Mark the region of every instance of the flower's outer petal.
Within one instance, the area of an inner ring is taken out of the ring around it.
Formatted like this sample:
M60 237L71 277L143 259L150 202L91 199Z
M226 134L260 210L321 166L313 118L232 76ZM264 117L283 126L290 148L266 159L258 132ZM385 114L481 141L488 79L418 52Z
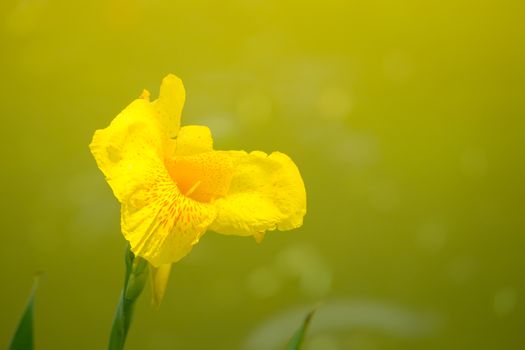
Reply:
M152 301L155 307L159 307L165 293L172 265L173 264L169 263L155 267L150 264L152 293Z
M166 143L175 141L167 139L162 131L149 102L143 98L133 102L113 120L107 128L96 132L90 147L99 167L105 175L117 199L122 203L121 214L121 227L125 238L129 241L133 253L144 258L155 266L178 261L187 254L204 233L217 214L213 205L198 202L182 195L168 173L164 161L167 150Z
M122 111L111 123L107 128L95 131L90 148L94 156L99 167L104 174L117 199L121 202L125 201L136 189L141 184L143 174L149 168L162 166L163 141L162 133L157 122L153 117L154 113L148 101L144 99L137 99Z
M219 233L245 236L252 235L259 241L267 230L288 230L301 226L306 212L306 195L303 181L298 169L292 160L286 154L275 152L269 155L258 151L247 153L243 151L223 151L232 158L234 172L228 192L225 197L217 199L214 203L217 208L217 217L209 229Z
M212 151L213 149L213 141L210 129L205 126L191 125L181 127L176 140L176 147L175 154L178 156L183 156L192 155L200 153Z
M160 123L162 128L170 138L176 137L180 127L180 123L181 115L185 100L185 90L181 79L172 74L168 74L162 81L159 94L159 98L152 103L153 107L157 113L157 117Z

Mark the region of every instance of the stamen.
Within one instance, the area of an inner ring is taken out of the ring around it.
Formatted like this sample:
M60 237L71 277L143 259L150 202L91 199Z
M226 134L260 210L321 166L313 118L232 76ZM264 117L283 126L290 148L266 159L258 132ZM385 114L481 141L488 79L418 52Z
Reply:
M201 180L197 181L185 194L185 196L190 196L197 188L201 183Z

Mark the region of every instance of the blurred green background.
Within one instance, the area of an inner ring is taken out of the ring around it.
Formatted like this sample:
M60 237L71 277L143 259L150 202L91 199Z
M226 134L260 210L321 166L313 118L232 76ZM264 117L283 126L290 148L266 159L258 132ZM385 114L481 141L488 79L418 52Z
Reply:
M126 349L279 349L300 322L304 313L321 300L325 302L314 319L305 350L442 349L515 349L523 345L525 318L525 201L525 103L525 4L522 0L478 1L355 0L318 2L245 0L223 1L112 0L104 1L3 0L0 5L1 182L2 242L0 249L2 284L0 291L0 347L6 347L24 306L36 270L46 271L36 299L37 349L104 349L123 278L124 239L119 232L119 207L87 148L94 130L103 127L146 87L156 96L161 79L170 72L182 77L188 94L182 124L206 124L213 130L217 149L279 150L292 156L301 170L307 187L309 211L301 230L270 233L260 246L253 239L207 234L189 256L175 265L163 305L157 312L150 305L148 290L140 300Z

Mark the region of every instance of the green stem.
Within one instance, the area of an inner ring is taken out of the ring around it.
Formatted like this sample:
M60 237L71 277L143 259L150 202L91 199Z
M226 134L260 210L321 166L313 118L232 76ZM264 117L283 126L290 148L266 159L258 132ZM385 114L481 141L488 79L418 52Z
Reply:
M123 350L125 342L133 315L134 306L143 289L147 279L148 271L149 271L147 261L139 257L135 257L128 244L126 248L125 258L126 270L123 288L120 295L112 327L108 349L111 350Z

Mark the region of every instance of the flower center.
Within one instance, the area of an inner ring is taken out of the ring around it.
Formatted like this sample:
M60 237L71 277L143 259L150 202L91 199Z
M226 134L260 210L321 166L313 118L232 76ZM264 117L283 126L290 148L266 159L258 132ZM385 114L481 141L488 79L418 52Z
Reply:
M177 156L166 161L166 167L172 179L176 184L182 194L197 201L207 203L226 195L230 186L231 180L233 173L233 165L230 158L220 152L214 151L187 156Z

